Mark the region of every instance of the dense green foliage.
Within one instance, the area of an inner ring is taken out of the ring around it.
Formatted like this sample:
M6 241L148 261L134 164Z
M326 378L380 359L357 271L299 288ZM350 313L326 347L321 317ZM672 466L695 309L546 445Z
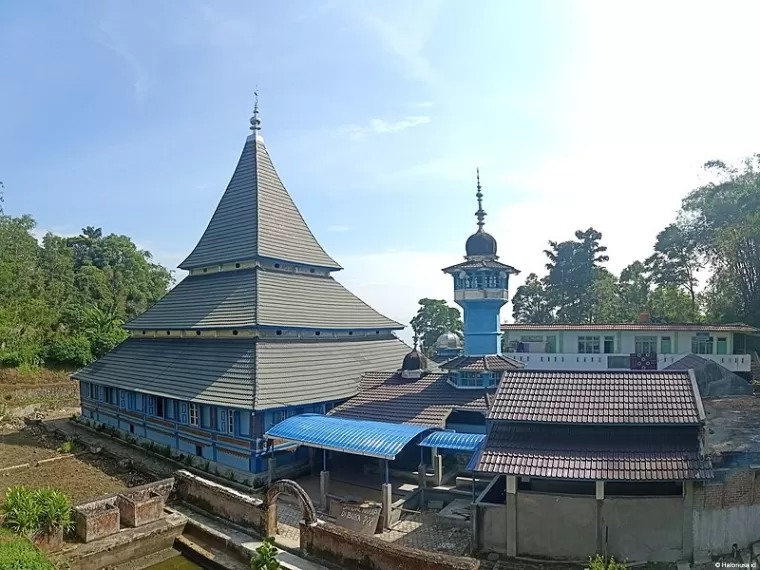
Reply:
M262 545L256 548L256 554L251 561L251 570L280 570L281 566L276 557L278 550L274 545L274 537L267 537L262 540Z
M445 300L440 300L424 298L419 301L420 307L416 315L412 318L410 323L415 335L415 342L420 341L423 349L429 353L434 349L435 342L440 335L447 332L461 334L463 327L460 311L456 308L448 306Z
M18 535L31 536L39 533L44 534L49 534L61 528L66 532L72 529L73 524L71 499L65 494L55 489L41 489L33 490L20 485L7 490L5 500L2 506L3 525Z
M627 566L623 563L617 562L613 557L607 562L604 557L600 555L596 555L595 557L591 558L589 562L589 566L586 570L626 570Z
M513 297L513 315L516 322L533 323L632 322L640 312L648 312L654 322L743 322L760 327L760 154L745 161L741 168L734 168L718 161L707 163L704 168L714 177L712 181L692 191L684 200L676 222L663 229L657 236L653 254L645 260L632 263L616 277L602 266L608 259L605 246L601 245L602 234L592 228L576 232L575 239L561 242L549 241L547 273L543 278L531 273ZM696 273L704 267L711 276L700 291Z
M43 553L36 549L30 541L24 538L12 535L6 531L0 530L0 570L54 570L53 564L49 562Z
M45 363L78 366L86 364L112 349L127 337L121 325L139 314L165 294L172 281L171 273L163 267L152 262L150 253L137 248L130 238L113 234L104 236L100 228L87 227L76 237L62 237L49 233L39 242L34 234L35 222L30 216L14 217L5 214L0 206L0 364L8 366L38 366Z

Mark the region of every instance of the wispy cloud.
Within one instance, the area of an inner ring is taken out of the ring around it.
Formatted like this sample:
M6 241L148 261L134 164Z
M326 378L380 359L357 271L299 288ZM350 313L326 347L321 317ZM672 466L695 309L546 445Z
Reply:
M408 104L409 107L414 108L431 108L435 106L435 103L432 101L421 101L419 102L412 102Z
M366 125L358 125L354 124L343 127L339 129L340 133L353 140L359 140L370 134L387 134L398 133L406 130L412 128L426 124L431 121L431 117L427 116L410 116L397 121L388 121L381 119L373 119Z
M120 20L119 15L115 13L111 8L106 15L99 21L98 27L93 36L93 40L99 45L117 55L127 66L134 78L133 85L136 98L138 102L142 100L151 83L149 75L147 71L137 58L127 47L121 36L116 30Z
M337 233L343 233L352 231L353 228L351 226L343 225L332 225L327 227L327 231Z

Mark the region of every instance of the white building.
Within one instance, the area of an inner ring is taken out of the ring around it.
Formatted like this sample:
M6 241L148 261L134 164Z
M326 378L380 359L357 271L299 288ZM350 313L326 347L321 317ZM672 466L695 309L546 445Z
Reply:
M758 356L748 349L748 336L760 335L760 329L741 323L717 325L699 324L660 324L648 322L647 315L642 315L639 323L613 324L502 324L504 353L525 363L527 369L548 370L622 370L634 368L653 368L656 359L656 369L663 369L689 354L697 354L749 379L753 361Z

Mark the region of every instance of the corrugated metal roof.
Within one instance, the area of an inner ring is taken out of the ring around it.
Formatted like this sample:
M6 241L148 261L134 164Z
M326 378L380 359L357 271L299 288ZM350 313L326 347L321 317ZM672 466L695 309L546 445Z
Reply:
M571 428L555 426L519 425L498 421L493 426L483 447L476 455L468 469L482 473L592 481L596 480L615 481L677 481L710 479L713 475L711 461L700 454L699 431L696 427L679 428L663 427L628 427L602 428L590 426L576 426Z
M445 268L441 271L448 273L452 273L458 270L487 269L499 269L511 274L519 274L520 271L511 266L502 263L494 260L468 260L459 264Z
M453 431L436 431L425 437L419 445L421 447L437 448L455 451L470 452L474 452L480 445L486 436L483 434L465 433L461 433Z
M254 136L249 136L231 180L206 229L192 253L180 265L181 270L248 260L261 256L333 269L341 268L320 246L298 210L275 170L263 141Z
M130 338L100 359L72 374L75 379L200 403L260 410L346 399L356 394L362 373L377 367L400 363L409 348L397 338L385 338L369 340L271 341L248 339L177 338L173 339Z
M405 423L443 428L449 415L455 410L466 410L486 414L485 389L458 389L447 382L448 374L429 373L416 380L406 379L396 372L370 372L362 376L359 393L348 401L331 411L330 415L348 418L368 419L389 422Z
M267 431L264 437L268 439L275 439L340 452L391 460L408 444L418 436L431 430L428 427L350 419L314 414L303 414L286 419Z
M504 323L500 326L502 331L619 331L679 331L706 332L710 331L719 332L738 332L750 334L760 332L759 329L743 323L719 324L675 324L653 323L578 323L574 324L511 323Z
M544 371L521 370L505 372L494 399L488 418L501 421L577 424L620 424L697 425L701 422L697 399L689 373L681 371Z
M402 325L380 314L331 277L305 275L256 268L187 277L152 307L126 325L127 329L193 329L238 328L261 326L274 326L324 329L402 329Z

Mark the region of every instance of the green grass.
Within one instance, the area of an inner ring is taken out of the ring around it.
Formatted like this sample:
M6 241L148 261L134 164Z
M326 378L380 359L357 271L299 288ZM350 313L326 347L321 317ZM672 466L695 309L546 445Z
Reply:
M44 554L37 550L30 541L25 538L17 536L4 529L0 529L0 570L55 570L54 566L48 561Z

